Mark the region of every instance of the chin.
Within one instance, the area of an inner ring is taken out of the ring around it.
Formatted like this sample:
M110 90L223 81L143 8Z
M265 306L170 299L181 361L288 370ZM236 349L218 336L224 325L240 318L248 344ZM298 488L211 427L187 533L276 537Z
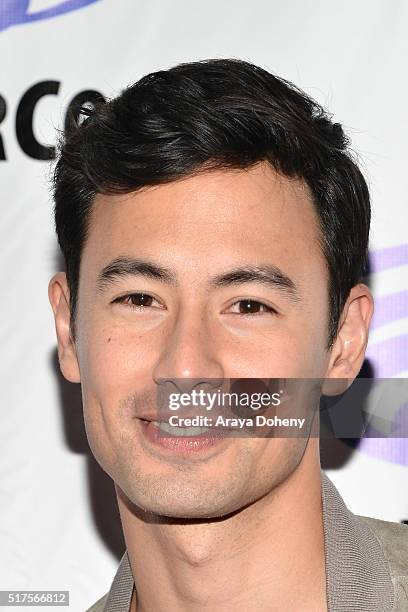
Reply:
M244 498L244 491L240 494L235 493L226 487L205 487L201 481L198 486L188 487L182 484L172 486L170 482L162 488L155 486L146 488L134 485L121 490L121 497L126 496L125 503L133 513L140 515L140 510L147 515L154 515L171 519L214 519L229 515L247 505L251 501ZM147 516L143 517L148 520Z

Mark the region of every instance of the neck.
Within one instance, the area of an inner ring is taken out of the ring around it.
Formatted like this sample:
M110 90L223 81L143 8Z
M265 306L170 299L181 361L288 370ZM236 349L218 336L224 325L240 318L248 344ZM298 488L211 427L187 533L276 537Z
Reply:
M296 611L327 611L326 600L323 521L321 502L321 487L317 440L310 440L300 465L289 477L266 496L228 517L204 521L190 520L181 521L160 517L149 518L140 511L134 512L131 505L118 495L119 507L128 554L137 590L136 600L132 604L138 612L147 612L164 609L174 612L206 612L215 609L224 612L253 609Z

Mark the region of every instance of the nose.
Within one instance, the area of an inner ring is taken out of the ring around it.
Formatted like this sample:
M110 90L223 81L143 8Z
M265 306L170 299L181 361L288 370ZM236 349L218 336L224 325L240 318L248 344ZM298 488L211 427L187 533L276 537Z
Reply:
M171 330L167 332L160 354L155 366L153 374L154 381L158 384L163 384L176 387L179 392L186 392L199 387L216 388L221 385L225 375L224 368L216 339L211 331L211 324L201 315L192 313L183 317L180 313Z

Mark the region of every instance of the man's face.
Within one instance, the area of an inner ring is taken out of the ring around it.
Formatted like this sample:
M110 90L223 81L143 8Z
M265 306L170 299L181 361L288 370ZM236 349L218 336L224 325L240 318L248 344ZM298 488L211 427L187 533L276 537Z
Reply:
M328 271L318 244L318 223L308 190L300 182L280 177L264 162L245 171L214 171L127 195L97 196L93 207L88 237L82 254L78 297L76 350L81 378L86 428L91 448L99 462L132 503L154 513L178 517L208 517L225 515L265 495L294 470L302 458L308 440L300 438L225 438L206 449L184 455L155 444L146 434L144 417L153 411L159 379L325 377L330 354L326 351L328 327ZM101 271L116 258L133 259L150 264L136 274L128 273L98 282ZM292 291L264 278L273 266L293 282ZM229 273L239 270L263 270L261 278ZM153 270L152 266L162 269L161 276Z

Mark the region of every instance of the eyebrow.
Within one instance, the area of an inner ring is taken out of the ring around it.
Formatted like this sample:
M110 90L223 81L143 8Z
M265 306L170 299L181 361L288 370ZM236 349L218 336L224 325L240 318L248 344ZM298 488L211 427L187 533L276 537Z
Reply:
M210 279L210 287L224 287L238 285L246 283L256 283L277 289L293 301L300 301L299 291L292 279L278 267L274 265L267 264L258 266L249 265L235 268L229 271L215 276ZM173 286L177 286L177 276L175 272L167 268L146 260L124 257L118 257L113 260L102 269L97 278L97 285L98 291L103 292L110 286L124 276L140 276L162 282Z
M98 275L97 282L98 291L103 292L112 284L124 276L140 276L160 281L167 284L176 285L176 275L168 269L148 261L139 259L124 257L118 257L105 266Z
M215 277L211 281L211 285L217 287L222 287L247 283L255 283L267 286L278 290L285 294L292 300L296 302L300 300L300 296L299 291L292 279L287 275L277 266L268 264L269 265L239 267L228 272Z

